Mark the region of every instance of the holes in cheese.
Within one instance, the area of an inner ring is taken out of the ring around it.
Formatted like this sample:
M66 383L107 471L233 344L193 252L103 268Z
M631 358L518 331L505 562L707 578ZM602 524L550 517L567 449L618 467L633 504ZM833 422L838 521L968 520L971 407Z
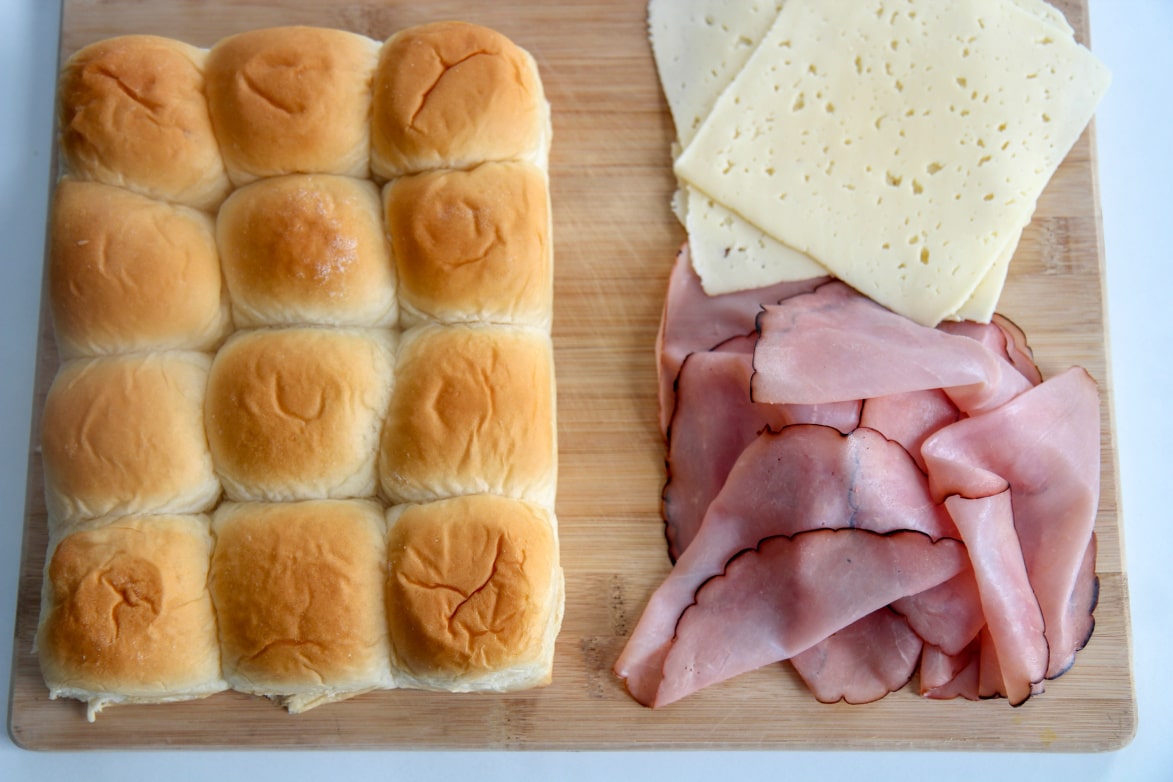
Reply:
M1038 3L1027 0L966 0L954 3L917 3L910 0L791 0L678 158L675 171L682 180L786 246L807 253L857 289L917 321L931 324L959 312L981 284L984 298L976 309L988 309L990 293L1005 273L996 267L1030 216L1040 192L1083 129L1108 83L1107 70Z
M688 144L720 95L747 61L783 6L782 0L753 0L731 4L725 0L650 0L648 8L649 33L660 78L681 145ZM688 233L694 266L706 292L711 295L766 286L778 281L803 279L825 275L825 270L805 255L781 243L708 196L686 186L679 190L673 208ZM765 175L770 177L776 172L768 166Z

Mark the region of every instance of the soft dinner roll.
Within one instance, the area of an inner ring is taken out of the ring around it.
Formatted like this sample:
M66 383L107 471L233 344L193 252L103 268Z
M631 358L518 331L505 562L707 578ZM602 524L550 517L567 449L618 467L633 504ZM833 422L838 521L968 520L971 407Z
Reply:
M237 326L317 324L378 327L395 325L397 318L395 277L380 211L378 188L368 180L331 175L290 175L261 180L236 190L225 202L217 217L217 237Z
M377 485L375 468L380 429L390 393L392 374L392 339L390 331L313 328L293 328L236 332L216 355L209 377L205 411L211 456L229 499L273 501L374 496Z
M221 675L216 621L206 583L212 546L207 516L130 516L87 522L60 540L51 553L45 576L41 614L36 643L42 671L52 698L65 697L86 701L89 721L107 704L154 703L200 698L228 688Z
M66 62L59 81L59 122L61 130L61 148L68 165L79 177L126 187L156 198L212 211L231 190L209 116L203 71L206 51L175 40L147 35L132 35L108 39L85 47Z
M444 322L472 321L523 324L548 330L551 324L553 283L548 186L544 172L525 162L486 163L469 170L438 170L393 180L384 190L386 219L399 279L403 318L406 325L429 319Z
M534 330L492 326L451 326L425 325L404 333L398 356L395 385L382 438L379 467L383 493L394 502L414 502L487 492L553 505L557 470L553 363L550 337Z
M43 408L42 443L47 508L53 525L96 517L134 513L198 513L212 509L222 490L214 473L204 428L203 405L210 358L202 353L169 351L156 353L73 360L62 365L50 388Z
M364 177L369 174L371 82L380 44L364 36L345 31L310 27L276 27L245 32L220 40L210 51L206 66L208 101L212 120L230 177L237 186L261 177L292 173L330 173Z
M548 510L527 503L489 495L473 495L421 505L396 506L389 511L387 595L386 604L392 650L393 672L399 686L455 691L508 691L547 684L551 679L554 645L563 614L563 581L553 520Z
M57 184L52 205L48 263L48 287L56 335L61 352L65 358L162 349L214 350L232 327L210 215L189 208L167 204L117 187L66 178Z
M215 513L213 528L216 539L208 582L217 613L225 679L234 690L275 698L294 713L374 689L392 687L383 599L385 522L382 511L374 501L325 501L290 503L224 503Z
M434 168L464 168L487 160L527 159L544 168L550 133L549 108L533 58L499 32L473 24L453 21L427 24L402 30L389 38L383 46L373 84L372 127L372 172L383 180Z

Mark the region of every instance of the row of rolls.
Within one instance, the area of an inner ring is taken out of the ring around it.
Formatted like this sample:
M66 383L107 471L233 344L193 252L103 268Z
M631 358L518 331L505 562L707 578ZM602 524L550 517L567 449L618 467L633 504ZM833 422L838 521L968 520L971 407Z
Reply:
M556 393L552 342L553 256L548 172L549 108L533 57L498 32L472 23L441 22L401 30L382 43L347 31L307 27L270 28L233 35L204 50L173 39L132 34L79 49L64 65L58 86L63 170L51 204L46 283L61 362L43 405L41 447L50 538L36 646L50 696L84 700L90 720L107 704L182 701L229 689L272 698L296 712L373 690L406 687L451 691L506 691L548 684L565 600L555 510L557 475Z

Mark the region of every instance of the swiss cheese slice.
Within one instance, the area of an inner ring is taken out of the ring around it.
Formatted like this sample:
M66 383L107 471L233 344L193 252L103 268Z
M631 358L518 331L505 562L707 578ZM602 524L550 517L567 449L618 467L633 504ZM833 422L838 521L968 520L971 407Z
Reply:
M722 92L742 68L762 38L770 29L783 5L783 0L650 0L648 7L649 36L662 87L682 147L689 143Z
M957 313L1012 245L1033 211L1039 194L1087 123L1109 80L1105 67L1031 0L787 0L772 26L676 161L677 176L785 245L808 254L863 293L921 323L932 324Z
M650 0L648 7L649 35L662 86L674 121L680 146L686 146L709 113L722 91L731 83L776 18L783 0L751 0L745 3L722 0ZM765 286L785 280L796 280L825 275L826 270L804 254L782 244L708 196L684 184L673 200L673 210L686 228L693 265L707 294L713 295Z

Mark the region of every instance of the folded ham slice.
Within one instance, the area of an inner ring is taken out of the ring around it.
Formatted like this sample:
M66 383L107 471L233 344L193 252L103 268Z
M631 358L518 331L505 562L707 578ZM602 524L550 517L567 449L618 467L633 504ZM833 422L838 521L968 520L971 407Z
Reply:
M920 683L919 693L925 697L935 699L949 699L960 697L975 701L980 697L979 693L981 637L979 632L968 645L955 654L950 654L931 644L925 643L919 665Z
M993 645L1002 665L1003 692L1013 706L1025 701L1046 675L1048 660L1048 646L1044 636L1043 617L1030 582L1014 525L1010 494L1008 490L989 497L969 499L954 495L947 498L945 503L966 545L975 574L982 608Z
M1028 345L1025 333L1013 321L996 312L989 323L978 323L971 321L945 321L939 324L937 328L948 333L968 337L977 340L1006 359L1034 386L1042 381L1042 376L1034 360L1032 349Z
M739 456L721 489L708 508L699 531L667 577L652 596L614 668L634 697L647 702L649 683L659 680L661 666L678 620L703 582L721 573L732 556L769 536L788 535L819 528L857 528L875 531L916 530L934 539L957 534L944 508L931 500L926 479L903 448L871 429L857 428L847 436L827 426L800 424L760 434Z
M941 388L963 413L976 414L1003 404L1032 385L1010 362L979 341L921 325L889 311L840 282L830 282L811 293L795 296L777 305L766 306L758 318L760 337L755 353L751 395L758 402L811 404L878 397Z
M755 549L746 550L731 560L722 574L707 581L680 618L673 643L665 656L661 680L651 705L662 708L702 688L777 661L789 659L900 597L920 592L950 578L965 566L965 546L953 539L933 540L923 533L907 531L880 534L860 529L824 529L766 539Z
M925 389L870 398L862 402L860 425L880 431L887 437L901 444L910 453L922 471L926 468L919 450L925 439L942 427L960 419L961 413L944 392L939 389Z
M780 283L769 287L715 296L707 296L692 266L688 247L685 243L678 252L670 277L657 339L658 370L661 431L666 433L675 405L673 386L684 358L692 352L709 350L729 339L755 331L755 319L762 304L779 302L798 294L811 291L830 278L824 277L801 281Z
M1078 366L1054 376L994 411L947 426L926 441L923 449L933 495L941 501L952 494L974 499L999 494L1009 487L1013 520L1030 583L1041 610L1050 651L1046 675L1052 678L1068 668L1089 631L1085 610L1077 620L1069 608L1074 593L1089 594L1085 560L1092 538L1099 496L1100 458L1099 398L1095 381Z

